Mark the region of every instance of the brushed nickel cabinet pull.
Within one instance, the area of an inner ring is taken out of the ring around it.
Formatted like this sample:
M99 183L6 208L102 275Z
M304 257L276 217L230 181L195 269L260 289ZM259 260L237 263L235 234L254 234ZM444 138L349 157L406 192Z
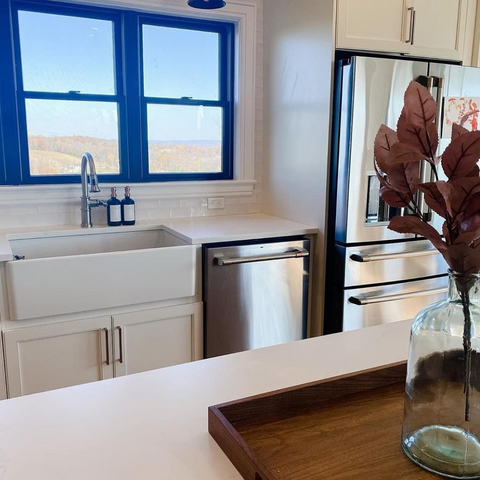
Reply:
M413 10L412 14L412 18L411 25L412 23L411 38L411 45L414 45L415 30L416 16L416 12L417 11Z
M110 364L110 357L109 338L109 332L108 328L104 328L106 347L106 365L109 366Z
M120 351L119 362L121 364L123 364L123 342L122 327L118 326L117 328L119 333L119 353Z
M414 7L409 7L407 10L407 15L409 11L410 13L409 36L405 39L405 43L413 45L414 20L415 14L415 12Z

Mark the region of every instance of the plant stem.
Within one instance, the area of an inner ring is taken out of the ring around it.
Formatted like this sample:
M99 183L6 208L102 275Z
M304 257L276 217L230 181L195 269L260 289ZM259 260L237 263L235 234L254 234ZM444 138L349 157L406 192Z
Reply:
M471 327L472 325L470 309L470 301L468 287L464 285L462 285L459 290L463 308L464 316L464 326L463 341L465 365L464 388L464 392L466 397L465 410L465 421L470 422L470 390L472 367L472 357L473 353L471 343Z

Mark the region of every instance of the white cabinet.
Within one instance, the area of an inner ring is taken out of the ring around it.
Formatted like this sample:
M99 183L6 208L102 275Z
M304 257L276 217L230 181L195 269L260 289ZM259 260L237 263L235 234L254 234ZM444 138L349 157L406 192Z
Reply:
M465 36L465 29L467 17L467 0L414 0L413 5L414 18L413 33L410 49L410 54L416 56L431 58L458 60L462 60Z
M476 0L338 0L337 9L336 47L340 49L364 50L400 53L420 57L462 61L466 33L468 4Z
M114 334L115 366L115 376L127 375L189 362L203 358L203 308L201 303L198 303L143 311L113 316Z
M7 392L5 374L4 365L3 344L2 338L0 335L0 400L3 400L7 398Z
M410 45L406 43L405 30L405 25L407 14L405 0L337 0L337 48L342 49L368 50L377 51L408 53Z
M195 303L100 317L20 328L3 332L9 398L25 395L132 374L197 360L203 358L203 303ZM0 400L2 395L0 382Z
M6 366L9 398L46 391L110 378L114 376L111 342L111 316L100 317L76 321L30 327L7 331L3 333L5 346Z

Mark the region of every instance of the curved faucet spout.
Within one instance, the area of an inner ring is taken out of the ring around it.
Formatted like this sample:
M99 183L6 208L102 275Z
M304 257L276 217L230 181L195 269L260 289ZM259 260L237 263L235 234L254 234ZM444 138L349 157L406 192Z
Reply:
M88 172L89 170L90 178L90 192L96 193L101 191L99 185L98 178L93 157L88 151L82 156L81 167L81 182L82 186L81 207L81 212L82 218L81 227L88 228L92 227L91 214L91 207L106 206L105 202L97 200L90 200L88 188L89 179Z
M82 189L82 196L88 196L88 180L87 165L90 173L90 192L97 193L101 191L99 187L98 178L94 161L93 157L88 151L82 157L81 169Z

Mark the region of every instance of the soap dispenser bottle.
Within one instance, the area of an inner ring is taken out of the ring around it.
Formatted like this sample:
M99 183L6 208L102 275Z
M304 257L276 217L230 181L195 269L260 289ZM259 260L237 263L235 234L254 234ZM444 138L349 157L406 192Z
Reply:
M135 201L131 198L130 187L126 185L125 190L125 196L121 203L122 225L135 225Z
M107 222L109 226L120 226L122 222L121 221L121 203L117 197L116 188L112 186L111 191L111 198L107 202Z

